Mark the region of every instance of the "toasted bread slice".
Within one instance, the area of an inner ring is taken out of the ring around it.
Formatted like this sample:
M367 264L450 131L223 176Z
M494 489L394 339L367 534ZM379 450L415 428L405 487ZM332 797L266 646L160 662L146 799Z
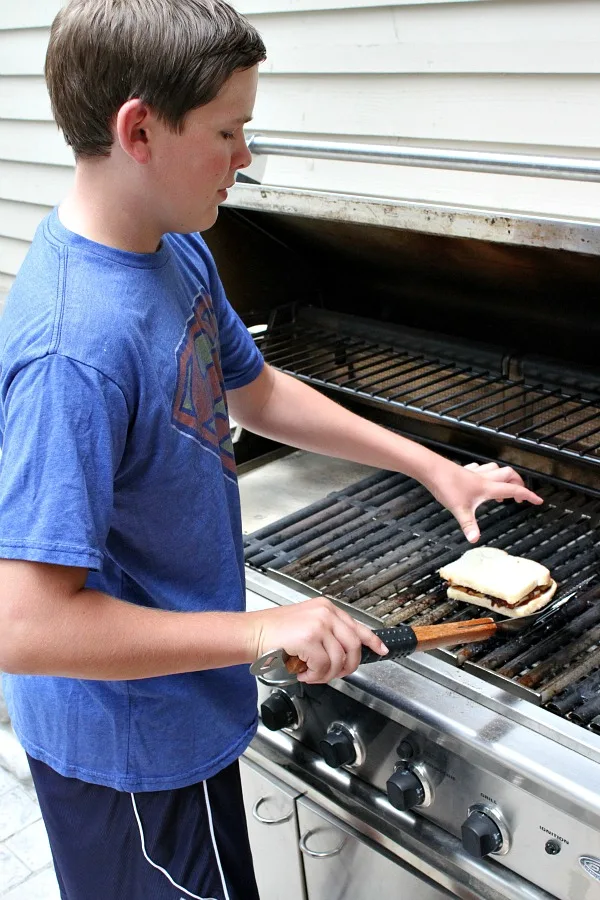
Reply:
M553 597L557 586L548 569L535 561L511 555L505 551L495 548L482 547L469 550L457 560L439 569L439 574L448 584L448 597L501 612L502 614L521 617L538 611Z

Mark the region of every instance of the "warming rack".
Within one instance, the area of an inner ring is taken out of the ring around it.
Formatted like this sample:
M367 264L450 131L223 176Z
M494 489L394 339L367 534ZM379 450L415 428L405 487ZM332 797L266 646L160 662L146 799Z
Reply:
M600 380L595 373L582 373L580 378L570 376L567 384L562 383L560 369L538 358L518 359L499 349L430 335L310 307L286 307L275 312L266 331L254 337L269 364L313 385L421 421L449 425L464 432L559 460L575 462L579 466L597 468L600 463Z

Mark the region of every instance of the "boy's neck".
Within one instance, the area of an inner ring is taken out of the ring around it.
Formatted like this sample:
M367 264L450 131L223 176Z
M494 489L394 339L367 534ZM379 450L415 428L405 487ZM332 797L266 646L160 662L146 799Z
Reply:
M125 173L117 171L107 159L77 162L73 188L59 207L59 217L63 225L71 231L97 243L129 252L152 253L158 249L163 232L157 222L146 192Z

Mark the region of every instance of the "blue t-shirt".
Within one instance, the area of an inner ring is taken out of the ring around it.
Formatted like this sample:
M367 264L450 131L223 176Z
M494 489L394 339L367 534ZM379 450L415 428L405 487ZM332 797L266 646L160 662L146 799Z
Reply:
M41 224L11 292L0 325L0 429L3 449L0 464L0 557L90 568L87 585L141 606L180 611L241 611L246 607L239 494L224 391L253 382L264 363L251 338L227 300L210 253L200 235L166 235L155 254L133 254L97 244L64 229L55 210ZM256 685L246 665L185 674L128 681L100 681L38 676L4 676L5 695L15 730L27 752L64 775L130 792L178 788L212 776L242 754L256 729Z

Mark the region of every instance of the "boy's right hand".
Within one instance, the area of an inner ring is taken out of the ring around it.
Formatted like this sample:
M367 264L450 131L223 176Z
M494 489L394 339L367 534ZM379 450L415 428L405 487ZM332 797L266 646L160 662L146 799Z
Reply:
M387 647L368 627L357 622L348 614L325 598L316 598L295 604L265 611L248 613L252 629L252 652L255 659L272 650L282 648L291 656L298 656L307 665L307 670L298 675L298 680L307 683L325 683L337 677L344 677L354 671L359 664L363 644L382 656L388 653Z

